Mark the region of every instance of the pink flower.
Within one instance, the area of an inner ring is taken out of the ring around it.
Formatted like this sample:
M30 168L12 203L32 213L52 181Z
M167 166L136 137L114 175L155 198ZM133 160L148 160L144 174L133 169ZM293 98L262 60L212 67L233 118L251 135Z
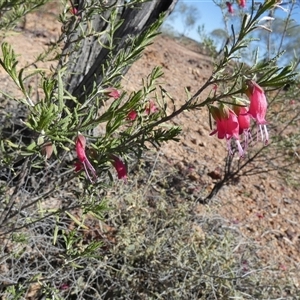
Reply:
M75 170L74 170L76 173L82 171L83 169L83 165L80 161L76 161L75 164Z
M80 134L78 134L78 135L75 142L76 151L78 159L78 160L75 164L75 172L80 172L83 168L88 178L92 183L96 181L97 177L96 172L94 168L87 158L85 150L86 144L86 140L84 136Z
M227 146L230 154L232 154L232 152L230 142L231 138L235 138L236 142L239 152L240 157L244 156L244 151L240 143L239 138L239 125L237 116L232 110L227 107L223 105L218 106L220 107L212 106L210 106L210 110L211 114L215 120L217 128L212 132L211 131L210 135L217 133L218 138L221 139L225 138L227 142Z
M256 215L259 219L263 219L264 217L265 216L261 213L257 212Z
M150 100L146 107L145 111L147 115L150 115L152 113L158 112L159 109L157 107L153 100Z
M76 17L79 21L81 18L81 13L78 9L78 8L73 5L71 0L71 5L70 10L69 10L72 15L76 16Z
M115 98L113 99L118 99L120 97L120 93L119 90L115 89L117 88L109 87L111 88L107 88L105 91L106 94L110 97Z
M67 290L71 287L66 283L64 283L60 285L62 286L58 287L62 290Z
M137 116L137 112L134 110L133 110L129 112L127 116L127 119L131 121L134 121L135 120Z
M246 5L246 0L238 0L239 4L240 7L244 8Z
M248 147L250 137L251 139L250 126L250 117L248 113L248 108L246 107L241 106L233 105L233 110L237 116L239 125L239 135L244 134L245 142L244 150L245 152ZM241 103L237 103L236 101L236 104L243 104Z
M248 113L248 109L245 107L240 107L239 111L237 115L238 116L238 120L239 124L240 132L243 132L245 130L249 130L250 128L250 117Z
M78 9L75 7L71 7L70 9L70 13L76 16L78 13Z
M112 163L115 168L117 172L118 178L126 181L127 177L127 171L126 166L120 158L114 155L111 155L111 157L113 160L113 162Z
M288 269L286 265L280 263L279 266L279 267L281 270L286 271Z
M262 140L264 140L264 138L262 128L264 129L265 135L265 143L267 144L269 139L269 135L267 130L265 117L267 109L267 102L263 89L255 82L251 80L247 80L246 82L248 86L246 93L250 100L250 105L248 113L252 118L256 120L256 122L259 126L261 132Z
M226 3L228 10L229 13L232 14L234 13L234 10L232 4L233 3L227 2Z
M214 92L214 96L216 96L217 91L218 87L217 83L216 85L215 83L212 89Z
M249 270L249 266L247 261L245 260L243 261L242 262L242 267L243 265L242 269L244 272L248 272Z

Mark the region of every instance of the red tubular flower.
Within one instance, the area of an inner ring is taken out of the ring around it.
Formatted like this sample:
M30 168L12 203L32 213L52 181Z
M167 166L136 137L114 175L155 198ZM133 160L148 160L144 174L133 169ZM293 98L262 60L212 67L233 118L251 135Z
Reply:
M127 116L127 119L131 121L134 121L135 120L137 116L137 112L134 110L133 110L129 112Z
M238 113L236 113L238 118L240 133L240 134L245 130L249 130L250 128L250 117L248 113L248 109L245 107L240 107Z
M154 101L152 100L150 100L146 107L145 111L148 116L149 114L154 113L158 111L158 109Z
M237 116L239 125L239 135L244 134L245 142L244 150L245 152L248 147L250 137L251 139L250 126L250 117L248 113L248 108L246 107L241 106L233 105L233 110ZM243 104L241 103L235 103L238 104Z
M267 121L266 122L265 117L267 110L267 102L263 89L255 82L251 80L247 80L248 90L247 88L246 93L250 100L250 105L248 113L252 118L256 120L256 122L259 126L262 138L262 140L264 140L263 129L265 133L265 143L267 144L269 139L269 135L266 127Z
M82 171L83 169L83 165L80 161L76 161L75 164L75 170L74 170L76 173Z
M78 13L78 9L75 7L71 7L70 9L70 13L76 16Z
M117 88L110 87L111 88L107 88L105 91L106 94L110 97L115 98L113 99L118 99L120 96L121 95L119 90L115 89Z
M238 0L239 6L243 8L246 6L246 0Z
M234 13L234 10L232 4L233 3L227 2L226 3L228 10L229 13L232 14Z
M112 163L115 168L117 172L118 178L126 181L127 177L127 171L126 166L120 158L114 155L111 155L111 157L113 160L113 162Z
M76 151L78 159L78 160L75 165L75 172L80 172L83 168L88 178L92 183L96 181L97 177L96 172L94 168L87 158L85 150L86 144L86 140L84 136L80 134L78 134L78 135L75 142Z
M58 287L62 290L67 290L71 287L66 283L64 283L60 285L62 286Z
M212 132L211 131L210 135L217 133L218 138L221 139L225 138L227 142L227 146L230 154L232 154L232 152L230 142L231 138L235 138L236 142L239 152L240 157L244 156L244 151L240 143L239 138L239 125L237 116L232 110L227 107L223 106L225 105L220 105L220 107L212 106L210 106L210 111L214 119L215 119L217 128Z

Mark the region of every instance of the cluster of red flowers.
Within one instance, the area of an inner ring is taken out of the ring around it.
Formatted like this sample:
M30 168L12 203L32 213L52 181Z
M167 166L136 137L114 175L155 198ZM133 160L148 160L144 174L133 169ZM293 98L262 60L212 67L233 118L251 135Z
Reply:
M232 14L234 13L233 2L231 2L227 1L226 4L228 11L228 13ZM237 0L237 2L239 6L239 7L244 8L246 7L246 0Z
M78 135L75 141L75 146L78 160L75 164L75 172L85 171L87 177L93 184L97 179L96 171L91 163L88 159L85 148L86 146L86 139L82 134L78 134ZM117 173L119 179L127 180L127 169L125 164L120 158L113 154L110 155L111 162L115 169ZM145 110L145 114L148 115L158 112L158 108L153 100L150 100L146 105ZM121 96L120 92L116 88L110 87L106 89L105 88L104 92L107 96L112 98L117 99ZM130 121L134 121L138 115L137 111L131 110L128 114L126 119Z
M85 148L86 146L86 140L84 136L80 134L78 134L78 135L75 142L75 146L78 160L77 161L75 165L75 172L79 172L83 170L84 170L87 177L90 181L92 183L94 183L97 179L96 171L89 160L88 160ZM121 179L126 180L127 178L127 171L126 166L120 158L114 155L110 155L112 165L114 166L117 172L118 178Z
M233 105L232 109L222 103L218 106L210 106L210 112L216 123L216 128L210 135L217 133L218 139L226 139L229 152L232 154L232 151L230 142L233 137L235 139L239 152L240 157L243 157L248 145L250 137L251 139L250 128L250 118L254 119L258 125L261 133L262 139L265 143L268 143L269 137L266 125L267 123L265 119L267 108L267 101L263 90L256 82L249 80L246 82L248 86L246 93L250 101L250 106L246 107L241 103L237 103ZM244 148L241 145L239 138L241 134L244 134L245 143Z
M105 88L104 92L106 95L112 98L117 99L121 96L120 91L113 87L110 87L106 89Z
M232 154L231 144L230 143L232 138L235 139L238 149L240 157L243 157L245 152L246 151L251 137L250 128L251 118L255 120L261 132L262 140L268 143L269 136L267 130L265 117L267 109L267 101L263 89L255 82L251 80L247 80L246 83L248 87L245 92L249 98L250 102L249 108L243 102L237 102L230 108L222 103L218 106L212 105L209 108L210 112L216 123L216 129L209 134L212 135L216 133L219 139L226 139L228 150ZM75 165L75 173L84 170L88 179L93 183L95 182L97 178L96 171L88 159L85 149L86 145L86 140L84 136L79 133L75 142L75 146L78 160ZM127 171L126 166L120 158L113 154L110 155L112 165L113 165L116 170L119 179L127 180ZM145 112L148 116L149 115L158 111L158 108L152 100L146 105ZM108 96L116 99L120 97L119 91L113 88L108 88L106 92ZM136 110L132 110L128 113L127 120L134 121L137 116ZM240 142L240 135L244 134L244 149Z
M150 100L147 104L145 108L145 114L148 115L158 112L159 110L154 101L152 100ZM138 114L136 110L132 110L128 113L127 118L127 120L133 121L137 118Z
M88 178L92 183L96 181L97 177L96 172L94 168L88 159L86 153L85 149L86 145L86 140L84 136L80 134L78 134L78 135L75 142L75 146L78 160L75 165L75 172L80 172L78 171L84 170Z

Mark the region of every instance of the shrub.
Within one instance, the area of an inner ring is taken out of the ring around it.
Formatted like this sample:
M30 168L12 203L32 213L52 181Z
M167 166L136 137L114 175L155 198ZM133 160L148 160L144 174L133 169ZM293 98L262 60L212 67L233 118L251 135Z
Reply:
M270 87L280 88L289 83L296 75L292 66L280 68L273 64L274 60L248 67L241 65L229 73L228 68L240 49L246 48L250 42L247 37L255 29L262 30L259 23L265 14L276 5L277 1L273 0L252 8L252 14L245 14L238 35L233 30L233 44L225 47L223 57L217 62L213 73L204 85L192 96L187 93L187 101L182 107L176 107L172 97L158 84L163 71L157 67L144 79L142 88L128 95L119 83L121 76L157 34L164 17L163 14L138 35L121 37L119 27L124 29L119 6L96 1L86 2L76 6L64 3L59 18L64 29L56 42L50 43L49 48L34 61L23 67L18 67L18 56L7 42L2 43L1 65L17 88L20 95L4 94L5 108L1 118L1 178L0 233L3 246L1 250L1 292L3 297L16 299L24 297L81 298L128 299L143 298L180 299L196 297L206 299L243 296L248 292L255 294L238 264L239 259L232 254L237 234L223 227L224 221L192 214L196 204L172 201L165 195L153 203L144 195L145 185L133 190L134 179L128 179L128 171L150 145L158 148L164 142L177 139L181 128L166 123L185 110L194 110L207 106L216 120L220 137L230 141L232 137L238 138L237 117L227 105L246 106L235 102L241 93L253 94L253 85L261 90ZM3 13L10 20L17 20L24 13L45 2L15 2L14 7L2 5ZM53 60L58 64L55 69L46 71L37 67L38 62ZM93 66L86 71L87 64L78 64L79 58L84 58L88 49L93 57ZM228 121L228 111L234 120L234 134L222 126ZM130 7L129 13L142 1L125 2L123 9ZM212 89L209 97L202 101L198 98L205 89ZM94 43L101 45L101 50L83 47ZM13 21L0 24L2 30L6 30ZM38 89L30 89L32 80L37 82ZM274 288L276 295L289 293ZM264 294L267 288L263 284L259 292ZM97 25L102 24L103 31L96 30ZM254 76L263 72L260 80ZM171 106L172 113L166 113ZM116 175L120 181L114 182Z

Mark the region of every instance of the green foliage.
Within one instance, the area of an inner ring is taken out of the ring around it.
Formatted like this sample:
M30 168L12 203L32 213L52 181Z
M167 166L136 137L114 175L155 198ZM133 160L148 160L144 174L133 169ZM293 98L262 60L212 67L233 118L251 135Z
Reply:
M214 57L216 56L216 45L213 39L206 33L204 23L202 26L198 26L197 32L198 32L200 38L201 44L204 48L204 50L208 50L208 55Z
M0 3L1 20L0 23L0 30L7 31L14 28L25 15L29 13L46 4L49 0L13 0L11 1L1 0Z

